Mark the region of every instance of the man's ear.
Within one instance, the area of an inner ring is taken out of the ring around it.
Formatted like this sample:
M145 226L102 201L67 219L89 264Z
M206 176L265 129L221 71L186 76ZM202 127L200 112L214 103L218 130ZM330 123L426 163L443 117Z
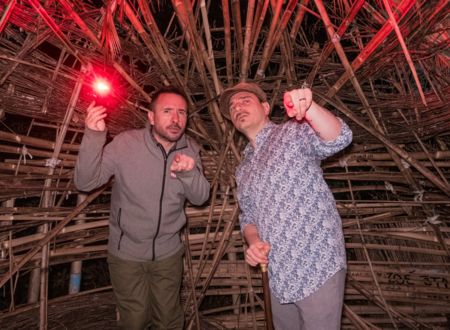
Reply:
M148 117L148 119L151 125L154 125L154 112L152 111L148 111L147 115Z
M270 112L270 106L268 102L266 101L267 102L263 102L262 105L263 106L265 115L268 116Z

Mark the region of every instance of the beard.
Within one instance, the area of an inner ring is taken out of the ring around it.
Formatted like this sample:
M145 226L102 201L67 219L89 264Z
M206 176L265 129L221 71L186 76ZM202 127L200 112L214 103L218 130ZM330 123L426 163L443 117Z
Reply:
M155 124L153 127L153 133L155 136L157 140L163 140L159 142L161 142L165 141L170 143L177 142L180 138L184 132L183 128L177 124L173 124L166 127L162 127L158 125Z

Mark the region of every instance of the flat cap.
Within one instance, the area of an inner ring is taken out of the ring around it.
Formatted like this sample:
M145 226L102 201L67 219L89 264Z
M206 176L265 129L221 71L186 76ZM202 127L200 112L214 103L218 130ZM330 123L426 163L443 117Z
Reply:
M221 95L219 100L220 110L224 117L230 120L229 103L231 97L235 94L239 92L248 92L252 93L258 97L261 102L266 102L267 98L266 94L257 84L245 82L241 82L230 88L225 89Z

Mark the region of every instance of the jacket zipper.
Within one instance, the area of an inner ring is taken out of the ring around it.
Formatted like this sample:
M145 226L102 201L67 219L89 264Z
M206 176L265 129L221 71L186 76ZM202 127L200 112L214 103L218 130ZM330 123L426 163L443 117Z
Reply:
M168 155L162 145L158 143L158 147L161 149L164 159L163 175L162 180L162 187L160 196L159 207L159 211L157 227L154 238L152 244L152 261L156 260L155 259L155 256L156 240L159 233L160 228L162 219L162 214L163 200L165 188L166 170L167 165ZM170 155L170 150L169 153Z
M119 208L118 213L117 220L118 226L120 230L120 235L118 245L118 250L120 250L121 242L122 238L124 234L124 233L121 227L121 208Z
M166 170L167 165L168 157L172 152L186 148L185 147L177 149L176 148L176 144L167 154L163 146L159 143L157 143L158 146L161 150L163 155L164 161L163 175L162 182L162 186L159 205L159 211L157 227L155 235L152 244L152 259L150 260L154 261L155 259L155 252L156 240L159 233L162 219L163 200L165 188Z

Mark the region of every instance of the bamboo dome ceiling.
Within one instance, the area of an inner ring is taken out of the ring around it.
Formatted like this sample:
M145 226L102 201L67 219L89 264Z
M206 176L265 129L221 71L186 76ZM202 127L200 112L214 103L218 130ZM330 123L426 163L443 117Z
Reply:
M257 81L270 97L273 121L285 121L281 98L285 90L307 84L312 88L315 100L343 118L355 132L352 146L322 163L324 175L335 196L343 222L348 262L342 329L450 329L450 105L449 0L288 0L156 1L132 0L0 0L0 271L0 329L82 329L115 327L114 301L105 264L110 185L86 195L77 191L73 183L73 170L83 132L85 110L93 99L92 80L100 74L113 80L114 100L107 121L110 139L123 130L145 126L152 92L163 85L174 84L185 91L190 101L188 133L201 144L204 172L211 184L211 199L201 207L186 206L188 224L182 236L187 246L182 294L187 329L263 329L265 324L260 272L245 264L235 196L234 170L246 141L219 112L218 99L223 89L240 81ZM77 264L82 270L81 290L68 295L70 271Z

